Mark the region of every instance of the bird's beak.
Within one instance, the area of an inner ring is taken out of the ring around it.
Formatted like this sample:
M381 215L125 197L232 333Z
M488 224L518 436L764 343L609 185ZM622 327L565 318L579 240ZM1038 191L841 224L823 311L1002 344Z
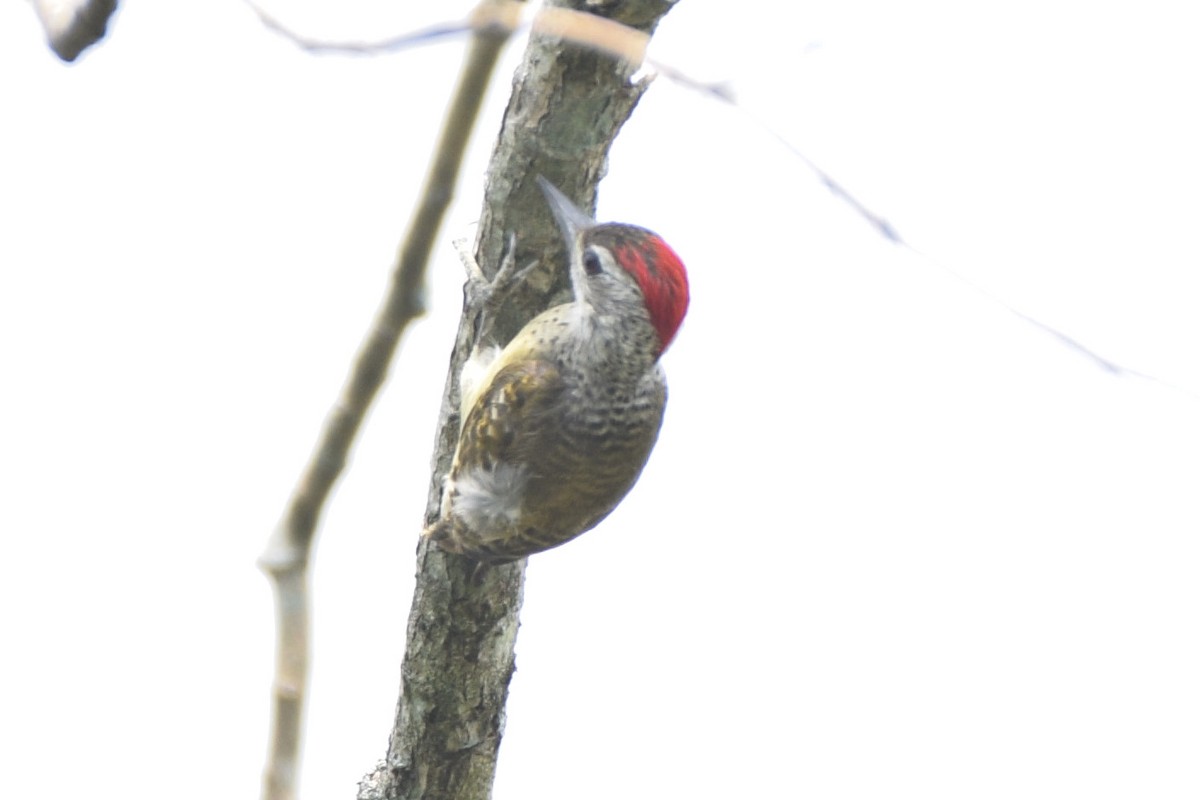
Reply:
M574 253L578 245L578 236L580 232L595 225L595 221L587 214L574 205L571 200L549 181L539 174L535 179L546 198L548 204L564 236L569 253Z

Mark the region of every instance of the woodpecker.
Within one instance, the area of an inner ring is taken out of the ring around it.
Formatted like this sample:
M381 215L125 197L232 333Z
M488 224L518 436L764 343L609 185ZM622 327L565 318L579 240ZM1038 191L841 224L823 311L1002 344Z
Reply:
M688 308L689 292L685 267L672 249L655 233L634 225L595 222L541 175L536 179L565 238L573 300L546 310L528 323L504 348L478 346L461 374L462 420L458 444L444 490L439 520L424 531L443 549L489 563L507 562L563 544L599 524L634 486L658 437L668 393L659 359L675 336ZM484 291L495 292L522 276L507 264ZM468 272L483 280L477 266L469 262Z

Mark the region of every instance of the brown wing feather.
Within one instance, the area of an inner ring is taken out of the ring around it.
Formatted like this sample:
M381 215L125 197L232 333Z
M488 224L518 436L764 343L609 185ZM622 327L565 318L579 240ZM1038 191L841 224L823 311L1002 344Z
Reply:
M562 402L564 386L558 367L551 361L528 359L509 364L497 372L480 392L463 425L450 475L452 487L459 476L494 470L502 463L507 469L524 470L526 475L540 473L539 454L555 435L556 406ZM451 512L457 500L458 490L451 488L443 509L443 518L427 532L445 549L487 560L500 560L496 545L503 541L514 547L519 528L509 529L473 530ZM499 546L506 554L509 547Z
M452 475L470 467L494 468L496 460L515 466L527 464L547 432L545 425L547 418L562 399L563 383L557 366L552 362L541 360L530 360L508 365L499 371L483 390L467 417L461 435Z

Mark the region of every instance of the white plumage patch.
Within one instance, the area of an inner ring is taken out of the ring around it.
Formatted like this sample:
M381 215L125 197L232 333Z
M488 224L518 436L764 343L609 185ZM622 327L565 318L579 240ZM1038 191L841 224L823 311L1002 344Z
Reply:
M479 532L510 526L520 518L522 500L528 475L526 468L498 462L493 469L472 468L464 471L458 475L451 490L455 495L453 502L453 513L464 521L469 528Z
M464 364L459 374L461 420L459 425L464 424L469 411L473 407L489 376L489 372L502 351L498 346L490 345L475 348Z

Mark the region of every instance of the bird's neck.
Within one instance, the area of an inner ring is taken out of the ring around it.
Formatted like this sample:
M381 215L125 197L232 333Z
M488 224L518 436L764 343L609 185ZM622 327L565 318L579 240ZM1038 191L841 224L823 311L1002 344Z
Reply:
M657 334L644 308L631 311L627 309L617 313L582 302L574 302L568 317L571 345L568 349L568 366L593 371L611 381L637 383L657 362Z

